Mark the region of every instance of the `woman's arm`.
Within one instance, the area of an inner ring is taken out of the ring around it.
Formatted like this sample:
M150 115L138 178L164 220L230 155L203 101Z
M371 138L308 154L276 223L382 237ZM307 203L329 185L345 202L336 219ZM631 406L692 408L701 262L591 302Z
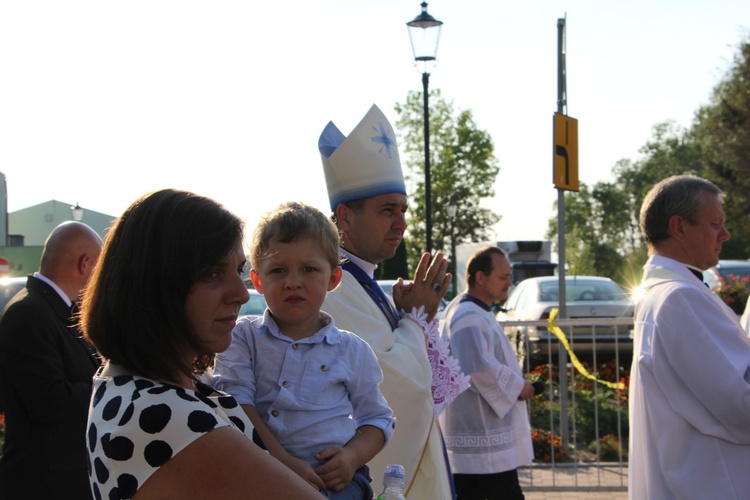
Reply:
M280 462L259 448L236 429L229 427L222 427L207 433L194 441L159 468L137 491L134 500L156 498L202 499L207 498L218 499L251 498L285 500L291 498L307 500L321 500L321 494Z

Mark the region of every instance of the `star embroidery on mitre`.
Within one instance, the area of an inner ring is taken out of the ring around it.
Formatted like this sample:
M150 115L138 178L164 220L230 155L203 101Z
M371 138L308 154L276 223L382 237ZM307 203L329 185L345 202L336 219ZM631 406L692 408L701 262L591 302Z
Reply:
M396 146L395 140L391 139L388 135L384 126L383 123L380 123L380 135L372 137L372 141L374 142L383 144L385 147L389 158L392 158L391 148ZM373 127L376 132L378 131Z

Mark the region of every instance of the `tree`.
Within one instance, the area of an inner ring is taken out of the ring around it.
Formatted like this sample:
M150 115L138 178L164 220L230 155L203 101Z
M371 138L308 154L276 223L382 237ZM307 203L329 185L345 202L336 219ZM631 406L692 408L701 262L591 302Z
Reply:
M590 274L610 277L622 284L630 284L640 279L640 270L647 257L639 226L640 207L646 194L657 183L668 176L686 173L703 174L698 147L691 139L687 131L670 120L653 126L652 137L639 151L644 156L635 163L628 159L620 160L613 169L614 182L599 182L591 189L583 182L579 192L567 192L565 196L566 228L566 257L569 273L579 275ZM556 241L554 237L557 233L557 218L550 218L547 237Z
M494 182L499 170L494 154L494 148L489 132L478 129L471 112L466 109L455 114L452 102L445 101L438 89L430 91L430 149L431 197L433 236L433 249L448 254L451 240L451 222L444 207L452 200L460 206L455 221L455 244L484 241L491 238L491 227L500 220L500 216L480 206L483 199L494 196ZM414 269L425 247L424 130L423 98L421 92L411 91L407 96L405 103L397 103L394 108L399 115L397 126L399 131L402 160L406 162L410 197L409 211L407 215L409 224L407 245L409 268Z
M581 183L579 192L565 192L566 261L570 275L594 275L615 277L618 273L624 257L618 252L618 248L627 213L624 206L624 198L614 185L600 181L591 190L585 183ZM550 218L547 237L556 242L555 236L558 231L556 218Z
M566 258L570 272L578 274L590 273L608 276L623 284L638 282L641 268L646 259L646 248L639 229L639 212L644 197L655 184L667 177L679 174L693 174L712 180L727 194L724 205L727 216L726 225L733 237L723 245L722 259L747 259L750 255L750 213L747 208L750 202L750 40L742 43L730 69L714 90L709 104L700 108L691 129L685 129L670 121L657 124L652 128L652 137L640 150L642 157L634 162L629 159L620 160L613 168L614 182L598 182L591 190L584 183L578 193L567 192L565 196ZM557 235L557 218L549 220L548 238Z
M720 83L714 88L710 103L699 110L692 132L692 139L699 145L701 158L714 182L727 194L724 207L727 215L727 227L732 235L731 239L725 243L722 253L723 258L738 258L745 259L750 257L750 216L748 209L750 182L750 39L740 44L732 65Z

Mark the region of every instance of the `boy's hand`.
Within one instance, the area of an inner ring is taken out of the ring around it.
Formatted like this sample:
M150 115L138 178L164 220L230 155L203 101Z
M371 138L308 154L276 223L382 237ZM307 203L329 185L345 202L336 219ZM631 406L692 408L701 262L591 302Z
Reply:
M323 450L315 455L316 460L328 460L324 464L316 468L315 471L328 489L338 492L344 489L351 481L357 468L354 466L355 458L352 452L346 448L336 447L331 447Z
M319 491L325 489L326 485L313 468L306 462L288 455L287 455L280 461L285 465L303 479L309 483Z

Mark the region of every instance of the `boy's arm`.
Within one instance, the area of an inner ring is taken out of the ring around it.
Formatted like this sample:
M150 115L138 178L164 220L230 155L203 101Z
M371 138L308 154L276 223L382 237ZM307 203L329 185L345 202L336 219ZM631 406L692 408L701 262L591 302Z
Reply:
M302 478L320 490L325 489L325 485L323 481L307 462L296 458L289 455L279 442L265 423L256 408L252 405L242 404L241 406L252 423L261 440L271 456L277 459Z
M316 468L315 471L325 483L326 487L334 491L341 491L350 483L356 471L372 459L385 445L386 439L384 432L379 428L369 425L360 426L353 438L343 447L334 447L326 448L314 456L319 460L328 460L324 464Z

